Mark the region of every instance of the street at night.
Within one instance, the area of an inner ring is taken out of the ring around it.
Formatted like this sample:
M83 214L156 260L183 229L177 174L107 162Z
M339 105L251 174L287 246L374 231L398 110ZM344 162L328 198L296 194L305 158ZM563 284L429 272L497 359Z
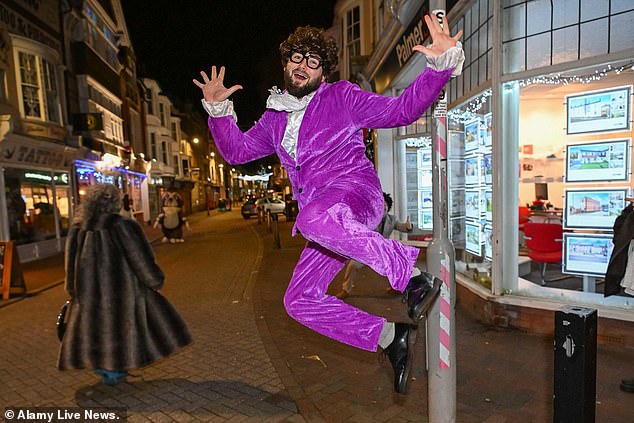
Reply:
M255 219L244 220L236 207L229 212L196 213L191 220L192 232L185 232L185 244L161 244L158 230L146 229L166 277L163 292L187 322L194 338L193 344L147 368L132 371L126 382L113 387L101 384L99 377L90 370L59 371L55 366L59 345L55 332L55 316L66 296L61 283L23 299L17 298L0 308L3 342L0 352L0 403L11 407L127 407L130 422L158 421L339 422L427 422L427 387L422 326L418 332L415 362L407 396L392 393L392 371L387 361L379 364L379 354L356 350L310 331L287 316L282 299L296 261L305 242L300 236L290 238L291 223L280 217L280 249L276 247L272 233ZM457 422L546 422L552 420L553 357L552 338L510 330L496 330L479 323L459 304L457 308ZM618 347L598 348L597 422L630 422L629 394L619 390L618 381L624 369L632 369L631 356ZM347 301L363 309L395 319L406 318L405 309L399 298L386 294L387 281L365 268L352 296ZM339 289L339 277L331 286L332 291Z
M634 83L634 0L185 0L0 0L0 410L5 422L79 422L87 421L304 423L631 423L634 392Z

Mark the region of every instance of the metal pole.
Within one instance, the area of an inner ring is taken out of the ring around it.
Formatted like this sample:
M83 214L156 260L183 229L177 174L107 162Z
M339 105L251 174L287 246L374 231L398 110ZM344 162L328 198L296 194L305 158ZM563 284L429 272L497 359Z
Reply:
M448 236L448 194L447 171L447 97L444 90L434 106L434 116L432 120L432 165L433 207L433 237L427 251L427 271L443 280L439 299L430 310L426 323L427 327L428 406L429 423L456 422L456 352L455 329L455 257L454 248ZM445 15L445 0L430 0L430 8L432 15L442 23L442 19Z

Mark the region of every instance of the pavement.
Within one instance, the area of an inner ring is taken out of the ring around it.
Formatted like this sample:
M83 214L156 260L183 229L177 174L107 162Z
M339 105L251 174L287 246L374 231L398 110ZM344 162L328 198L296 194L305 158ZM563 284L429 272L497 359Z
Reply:
M54 333L55 315L66 295L61 284L64 275L62 255L22 265L28 293L0 303L0 411L7 407L126 407L129 421L308 422L428 422L427 375L425 368L424 324L417 330L414 365L407 396L392 393L392 371L388 361L379 363L379 354L358 350L321 336L287 317L282 300L286 286L305 242L300 236L290 238L292 223L280 218L279 249L276 243L272 226L241 218L238 209L228 212L197 213L190 217L192 232L185 234L185 244L162 244L160 231L144 227L167 279L163 292L189 324L195 343L165 359L132 373L126 382L113 387L102 385L94 374L87 370L58 371L55 366L58 343ZM456 309L457 422L514 423L553 421L553 339L546 336L493 328L476 321L458 301ZM612 346L598 346L596 421L603 423L632 422L634 394L619 391L620 379L634 376L634 351ZM360 282L346 302L394 321L406 320L405 310L399 299L386 293L387 281L366 268L360 272ZM329 288L333 294L340 289L341 274Z

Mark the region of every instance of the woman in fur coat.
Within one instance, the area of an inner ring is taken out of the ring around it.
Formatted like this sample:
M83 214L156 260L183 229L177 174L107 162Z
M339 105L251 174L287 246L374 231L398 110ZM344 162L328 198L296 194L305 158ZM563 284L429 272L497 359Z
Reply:
M104 184L90 187L80 205L68 234L66 249L66 273L65 288L71 298L67 328L62 340L58 361L59 370L93 368L106 384L116 384L127 376L127 370L140 368L168 355L191 342L191 336L185 323L173 307L158 291L164 284L164 274L155 262L153 251L142 230L136 221L124 218L118 214L120 207L120 192L114 185Z

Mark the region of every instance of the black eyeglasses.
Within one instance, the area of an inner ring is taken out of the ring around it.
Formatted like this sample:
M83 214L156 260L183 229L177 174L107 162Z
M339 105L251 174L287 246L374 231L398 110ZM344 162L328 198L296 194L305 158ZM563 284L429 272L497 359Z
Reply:
M299 64L306 58L306 64L308 68L313 69L317 69L321 66L322 62L321 57L314 55L308 53L292 52L289 58L290 61L294 63Z

